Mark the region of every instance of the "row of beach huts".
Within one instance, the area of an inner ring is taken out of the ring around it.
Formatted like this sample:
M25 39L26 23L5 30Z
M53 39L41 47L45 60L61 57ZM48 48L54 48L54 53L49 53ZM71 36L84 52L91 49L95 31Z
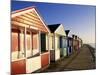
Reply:
M70 56L70 55L74 53L72 52L79 51L82 46L82 39L75 35L73 34L70 38L68 35L70 31L71 30L65 30L62 24L58 24L46 25L39 13L35 6L31 6L33 7L30 7L14 11L11 14L11 45L12 43L11 52L11 59L12 57L11 64L11 71L12 75L19 74L32 73L37 71L46 69L52 62L56 62L62 58Z

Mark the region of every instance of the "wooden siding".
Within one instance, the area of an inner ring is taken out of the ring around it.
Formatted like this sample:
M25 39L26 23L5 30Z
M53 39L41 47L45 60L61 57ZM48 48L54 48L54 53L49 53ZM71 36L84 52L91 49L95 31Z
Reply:
M41 58L42 57L38 56L37 57L26 59L26 73L30 73L40 69L41 67Z
M12 75L21 74L25 74L26 72L26 63L25 59L21 59L23 60L19 60L17 61L11 62L11 71Z
M60 58L60 50L58 49L56 50L55 51L55 60L59 60Z
M56 29L55 33L61 35L62 36L66 36L66 35L63 25L62 24Z
M54 41L54 34L52 35L51 33L49 36L49 50L54 50L54 45L55 47L54 43L55 39Z
M41 64L42 68L43 68L49 65L49 58L50 60L49 56L49 52L46 52L42 54L41 57Z
M41 31L46 32L48 32L46 28L43 24L43 23L40 19L35 11L34 10L26 13L24 13L23 14L13 17L12 17L11 21L12 25L16 25L20 26L24 25L22 26L32 26L37 28ZM23 11L22 10L22 12L23 12ZM19 12L18 11L18 13L19 13Z
M54 38L56 39L54 39L55 43L55 48L53 49L58 50L60 48L59 43L59 36L57 35L56 34Z

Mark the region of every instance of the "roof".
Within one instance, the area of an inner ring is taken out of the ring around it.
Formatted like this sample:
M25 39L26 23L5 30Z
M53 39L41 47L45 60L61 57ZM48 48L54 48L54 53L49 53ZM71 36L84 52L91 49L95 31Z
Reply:
M72 40L73 38L72 37L68 37L68 39Z
M21 12L26 10L33 9L33 8L36 9L35 6L31 6L27 7L14 10L10 13L13 13L11 14Z
M65 30L66 35L68 35L70 31L71 30Z
M49 30L50 28L51 33L55 32L56 30L61 24L50 24L52 25L48 25Z
M11 17L12 17L12 23L16 23L13 21L13 19L15 19L17 15L17 19L18 21L17 24L18 24L19 20L18 19L20 19L20 22L23 23L24 21L23 20L25 20L26 17L28 20L30 19L31 21L25 21L25 23L27 22L29 26L29 25L32 26L34 21L35 24L34 24L34 27L39 27L39 26L43 28L39 28L41 31L50 32L49 30L43 19L42 18L39 13L35 6L30 6L30 7L27 7L22 9L19 9L19 10L14 11L11 13ZM35 18L37 18L37 20L34 19L34 16L31 15L35 14ZM22 15L24 15L24 19L22 19L23 17ZM37 22L39 23L38 26L37 26ZM27 16L29 16L27 17ZM20 18L21 18L21 19ZM24 24L25 25L25 24ZM43 25L43 26L42 26Z

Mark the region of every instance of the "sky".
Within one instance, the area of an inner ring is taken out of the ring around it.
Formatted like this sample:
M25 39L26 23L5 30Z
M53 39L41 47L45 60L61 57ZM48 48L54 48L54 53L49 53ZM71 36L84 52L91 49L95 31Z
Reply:
M36 2L18 1L12 0L11 5L11 11L13 11L17 10L31 6L35 6L39 12L39 14L40 14L47 25L51 24L55 24L59 23L63 24L65 30L70 30L69 36L73 35L71 34L75 34L78 35L81 39L82 37L83 42L86 43L95 43L95 30L96 22L95 24L96 14L96 8L95 6L87 5L82 5L68 4L64 4L50 3Z

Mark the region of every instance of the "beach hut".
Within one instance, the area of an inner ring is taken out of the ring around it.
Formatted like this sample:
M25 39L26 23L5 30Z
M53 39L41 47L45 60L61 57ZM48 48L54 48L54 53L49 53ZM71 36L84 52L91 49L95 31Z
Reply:
M79 50L79 40L77 35L75 35L75 36L76 48L74 49Z
M64 28L62 24L51 24L53 25L48 25L48 29L49 28L51 32L49 36L49 42L50 56L50 60L52 61L56 61L60 59L62 57L66 56L66 34Z
M82 40L76 35L72 35L73 39L73 50L75 51L79 50L82 44Z
M79 48L83 47L82 46L82 39L78 37L79 43Z
M68 37L67 40L67 54L68 56L72 54L73 50L73 38L72 37Z
M50 64L50 57L49 46L48 48L49 44L49 37L48 39L49 30L45 24L43 20L37 10L34 6L30 7L29 7L13 11L12 10L11 17L11 56L12 54L11 59L11 72L13 75L16 74L21 74L35 72L46 67Z
M77 51L78 49L78 43L77 36L73 34L72 36L73 40L73 51Z
M73 51L75 51L75 35L74 34L72 35L73 41L73 46L72 44L73 48Z
M66 47L67 51L66 49L67 52L67 56L71 55L73 51L73 38L68 36L68 35L70 31L71 30L65 30L66 34Z

